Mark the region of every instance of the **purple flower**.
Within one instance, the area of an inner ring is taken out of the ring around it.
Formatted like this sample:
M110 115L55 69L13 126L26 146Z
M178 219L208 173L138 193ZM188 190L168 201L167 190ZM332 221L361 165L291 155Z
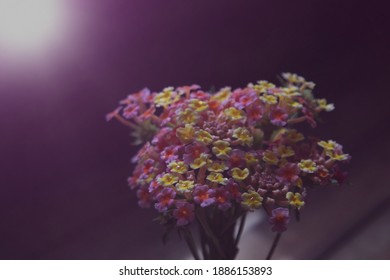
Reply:
M274 209L273 208L271 217L269 218L269 222L272 226L272 231L281 232L286 231L287 229L287 224L290 222L289 211L287 208L283 208L279 207L279 208Z
M220 188L215 189L215 194L216 204L217 204L219 209L223 211L224 211L228 210L231 206L230 198L230 194L229 191L222 187L218 187Z
M194 213L194 205L190 203L182 201L181 202L177 202L176 204L177 210L176 208L173 212L173 216L177 219L177 225L179 226L183 226L188 224L193 221L195 216Z
M277 126L285 126L287 123L288 115L284 110L279 107L277 107L270 111L269 117L271 121L271 123Z
M200 185L196 186L194 191L193 193L193 197L194 201L202 207L206 207L215 203L215 190L211 189L206 185Z
M156 197L157 201L159 201L155 204L155 208L160 212L165 212L172 204L173 206L175 195L176 197L176 192L172 189L168 188L164 188Z

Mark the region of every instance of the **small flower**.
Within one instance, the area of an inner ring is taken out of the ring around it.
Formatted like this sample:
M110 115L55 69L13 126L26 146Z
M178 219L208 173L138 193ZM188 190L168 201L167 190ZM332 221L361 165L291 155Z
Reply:
M291 157L291 156L295 155L295 154L294 150L290 147L288 146L282 145L277 148L277 152L280 157L283 158Z
M247 165L254 165L258 163L259 161L255 155L252 153L249 152L245 153L244 159L245 159Z
M279 160L277 156L272 151L268 150L264 152L263 156L263 160L267 163L271 165L275 165L277 164Z
M279 208L274 209L273 208L271 217L269 218L269 222L272 226L272 231L281 232L286 231L287 229L287 224L290 222L289 211L288 209L279 207Z
M230 147L230 143L226 141L221 140L217 140L219 141L214 142L213 146L212 151L218 158L224 159L228 158L228 155L232 149Z
M223 102L227 100L231 95L231 89L230 87L227 87L223 88L218 92L212 96L211 96L210 100L213 101Z
M166 108L175 101L176 101L176 96L178 95L174 92L174 88L172 87L167 87L160 93L156 95L154 99L154 103L156 104L156 107L161 107L162 105L165 109Z
M230 197L231 196L229 192L225 188L221 187L216 189L215 190L215 200L217 205L220 210L224 211L228 210L231 206Z
M210 133L204 130L201 129L196 132L196 134L195 139L200 142L206 145L208 145L213 142L212 135Z
M178 146L176 146L172 145L165 148L161 153L161 159L167 162L169 162L177 159L178 157L177 153L178 151Z
M343 154L342 151L338 150L334 151L326 151L326 155L329 156L332 160L339 161L344 161L349 159L351 157L347 154Z
M206 165L208 162L209 155L205 153L202 153L199 158L196 158L190 165L191 168L193 169L197 169L201 168L201 167Z
M220 161L213 161L208 165L207 170L211 172L222 172L228 169L228 168L224 162Z
M193 126L189 124L185 124L185 127L178 128L176 131L176 135L181 142L185 144L187 144L193 141L194 139L195 134L195 130Z
M182 161L173 161L169 163L168 166L171 172L177 173L179 174L183 174L188 171L188 166Z
M168 208L173 205L175 196L176 196L176 192L172 189L168 188L164 188L160 193L159 192L156 198L158 202L155 204L155 208L160 212L164 212L167 211Z
M196 186L194 191L193 194L194 201L202 207L206 207L215 203L215 190L211 189L206 185L199 185L197 186Z
M284 126L287 124L288 114L281 108L276 107L270 111L269 117L271 121L271 123L277 126Z
M304 202L301 194L299 193L288 192L286 195L286 197L288 200L290 205L298 209L298 210L303 206L305 205L305 202Z
M253 85L249 85L247 86L252 87L259 93L265 93L270 89L275 88L275 85L264 80L260 80L262 81L258 81L257 84Z
M292 163L287 163L278 169L276 173L277 175L278 180L283 183L294 183L298 181L299 179L298 173L299 175L299 169L296 164Z
M327 100L325 99L317 99L317 101L319 108L324 110L328 112L329 112L335 109L335 108L334 104L327 104Z
M152 199L150 194L147 190L143 189L138 189L137 192L137 198L139 199L138 204L141 208L148 208L152 205L151 204Z
M241 168L245 166L245 152L239 149L235 149L230 153L229 158L227 161L229 169L230 168L239 167Z
M211 182L217 183L222 185L226 185L228 180L227 178L224 178L222 174L217 172L212 172L205 178Z
M202 101L197 99L191 99L189 103L189 107L196 111L197 112L202 112L209 108L207 102Z
M307 173L313 173L318 170L316 169L318 168L316 164L316 163L309 159L305 160L301 160L299 164L298 162L298 167L303 171Z
M245 118L245 112L241 110L239 110L233 107L231 107L224 110L225 117L226 115L228 119L234 121L240 120L244 120Z
M297 130L293 129L289 130L288 130L286 135L287 139L293 142L298 142L304 140L304 138L303 134L298 132Z
M241 145L252 146L253 141L253 137L248 129L247 129L243 127L239 127L233 131L233 137L237 139L240 143Z
M286 72L288 73L282 73L282 77L287 81L290 83L297 84L304 83L305 81L306 80L302 77L297 75L297 74L290 73Z
M263 198L256 192L252 190L251 189L250 191L243 193L241 197L242 201L241 200L241 205L245 208L249 210L253 210L259 208L262 204Z
M178 118L182 123L187 124L193 125L197 122L198 118L198 115L194 113L194 111L188 108L187 108L183 111L181 111L177 112Z
M246 179L248 177L249 173L249 172L248 168L241 169L239 168L232 168L231 171L231 176L232 176L234 180L238 181L242 181Z
M159 183L163 186L171 186L177 182L178 181L178 177L170 173L166 173L161 177L157 179Z
M329 141L321 141L317 143L317 144L323 148L327 151L332 151L338 146L340 145L336 143L336 142L332 140L327 140Z
M134 104L130 104L124 108L123 111L123 116L128 119L130 119L134 118L138 115L139 111L139 106Z
M177 202L176 205L177 208L173 211L173 215L177 220L177 225L179 226L183 226L188 224L193 221L195 216L194 213L194 205L190 203L186 202Z
M180 180L175 186L178 191L180 192L184 192L192 190L194 187L194 181L188 180Z
M273 95L266 94L262 96L260 96L260 101L261 99L264 103L268 104L273 105L278 103L278 101L277 97Z

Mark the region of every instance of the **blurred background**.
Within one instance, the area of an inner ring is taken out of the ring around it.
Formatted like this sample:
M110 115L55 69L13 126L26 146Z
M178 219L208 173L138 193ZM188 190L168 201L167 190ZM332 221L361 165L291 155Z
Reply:
M385 1L220 1L146 1L38 0L32 1L0 0L0 259L176 259L189 258L185 244L174 233L166 246L161 243L162 228L152 220L156 215L155 211L138 208L134 192L130 191L126 182L131 170L130 158L134 153L127 128L115 122L105 123L104 115L115 108L119 100L146 86L157 92L167 86L176 86L196 83L207 89L226 86L239 87L263 78L276 83L280 72L295 72L316 83L315 95L335 103L336 110L323 116L324 123L309 132L314 135L342 143L346 152L353 156L349 168L349 185L319 189L310 193L299 224L293 223L283 236L274 256L275 259L390 259L390 179L389 118L390 31L389 4ZM259 212L254 212L242 239L239 259L264 259L274 236Z

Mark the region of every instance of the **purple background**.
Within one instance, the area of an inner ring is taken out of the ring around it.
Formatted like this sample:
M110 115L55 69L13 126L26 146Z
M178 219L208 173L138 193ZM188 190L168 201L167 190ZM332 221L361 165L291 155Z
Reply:
M165 248L160 241L161 227L150 221L155 215L154 210L146 211L136 207L135 194L127 188L126 180L131 168L129 160L134 148L129 145L128 129L117 123L106 123L103 116L115 107L121 98L146 86L156 91L164 87L198 83L205 89L226 86L239 87L261 79L277 82L276 76L282 72L295 72L316 83L316 96L326 98L336 105L336 111L323 115L324 123L310 133L337 140L354 157L349 169L353 185L311 193L312 201L302 214L303 224L295 227L280 246L288 253L291 241L300 240L303 249L289 255L293 258L316 258L320 253L349 242L347 237L363 231L357 226L370 227L366 220L389 214L389 125L390 23L386 1L365 2L351 1L103 1L84 1L73 3L74 28L63 46L34 62L3 63L0 56L0 259L144 259L183 258L184 244L173 238ZM340 258L389 258L388 242L376 247L374 237L372 247ZM378 225L371 232L385 235L390 232ZM266 225L260 230L267 238L273 238ZM333 252L322 256L338 258Z

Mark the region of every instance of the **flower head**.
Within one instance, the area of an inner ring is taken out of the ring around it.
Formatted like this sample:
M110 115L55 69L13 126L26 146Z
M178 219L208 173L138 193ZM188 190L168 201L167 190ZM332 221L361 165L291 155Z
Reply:
M345 174L339 166L350 159L349 155L343 152L343 147L333 140L323 141L308 137L296 129L296 124L303 122L315 127L318 114L334 110L334 105L329 103L324 99L316 99L313 94L314 84L295 74L282 73L283 85L279 86L263 80L233 90L229 87L222 88L215 93L205 91L196 85L164 88L160 93L144 89L128 96L120 102L120 106L106 116L108 120L115 119L131 128L131 135L137 140L133 143L142 146L132 159L135 166L132 176L128 180L129 186L137 191L138 205L145 208L153 205L160 214L160 220L167 226L186 226L195 219L195 211L204 214L214 222L217 217L223 217L235 221L238 211L253 211L259 208L264 208L274 231L281 232L285 230L290 219L289 209L300 209L305 205L307 186L323 186L330 183L342 183L345 179ZM223 215L215 211L224 211Z
M249 191L244 193L243 193L241 197L242 198L241 205L245 208L249 210L253 210L259 208L262 204L263 198L256 192L252 190Z
M177 208L173 211L173 217L176 218L178 227L179 226L183 226L188 224L194 220L194 205L190 203L184 202L178 202L176 205Z
M269 222L272 226L272 231L281 232L286 231L287 229L287 225L290 221L289 211L288 209L279 207L279 208L274 209L273 208L271 217L269 218Z

